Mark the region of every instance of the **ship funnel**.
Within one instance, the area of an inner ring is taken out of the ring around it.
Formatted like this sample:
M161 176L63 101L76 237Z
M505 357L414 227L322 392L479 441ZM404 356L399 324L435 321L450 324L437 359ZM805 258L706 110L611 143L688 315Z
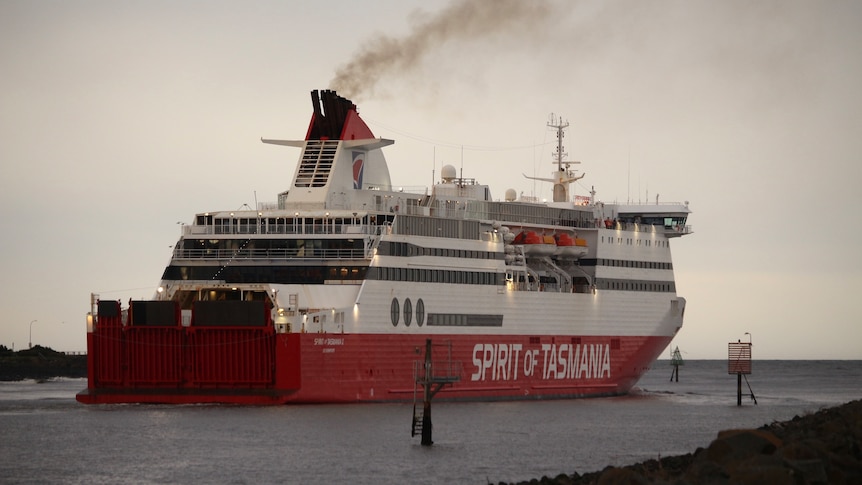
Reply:
M356 112L356 105L351 101L338 95L334 90L313 90L311 94L314 112L307 139L314 140L341 139L348 116L350 112Z
M334 90L313 90L311 94L313 109L312 119L305 140L346 140L373 139L374 135L358 114L356 105L350 100L340 96Z

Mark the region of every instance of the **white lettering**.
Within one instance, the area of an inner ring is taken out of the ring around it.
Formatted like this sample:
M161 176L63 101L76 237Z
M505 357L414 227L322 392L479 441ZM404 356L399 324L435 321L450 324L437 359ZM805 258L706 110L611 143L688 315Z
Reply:
M568 369L568 364L567 359L563 356L564 352L568 355L571 351L571 344L564 344L559 347L558 356L558 360L559 364L563 369L557 374L556 379L562 379L566 378Z
M514 353L514 362L512 363L512 367L514 372L513 379L517 380L518 376L518 365L520 353L522 349L522 344L514 344L511 346Z
M581 379L599 379L611 377L610 354L610 346L605 344L541 344L537 348L527 349L521 344L503 344L479 343L474 345L472 352L472 363L476 370L471 376L471 381L507 381L519 379L519 374L525 378L533 378L546 380ZM345 339L339 338L315 339L315 345L343 345ZM520 362L523 352L523 363Z
M473 351L473 364L477 369L476 373L472 374L471 379L472 381L476 381L480 378L482 371L481 367L482 363L478 357L478 353L482 350L484 344L475 344Z
M576 345L574 355L570 351L569 360L569 378L577 378L577 376L579 365L580 352L581 348L580 344Z
M508 380L509 370L509 345L502 344L498 345L497 354L497 362L494 368L493 377L494 380Z
M523 374L525 377L529 377L532 375L535 364L535 356L532 352L528 350L524 355L524 365Z
M325 345L344 345L344 338L315 338L313 342L314 346Z
M542 378L547 380L549 369L549 352L551 349L551 344L542 344L541 348L543 355L543 369Z
M594 378L598 378L601 367L602 357L602 348L600 344L590 344L591 350L590 370L589 375Z
M485 380L486 370L492 368L493 364L493 359L495 355L494 349L495 345L491 344L485 344L484 349L483 355L482 374L481 380Z
M605 370L607 373L607 377L609 378L611 377L609 351L609 345L606 345L605 348L604 357L600 373L599 378L604 377Z
M589 354L587 345L584 345L582 351L580 365L578 373L577 378L589 377L588 373L589 369Z
M521 344L476 344L473 349L472 356L473 365L476 367L476 371L471 376L471 380L476 381L493 380L491 381L517 379L520 354L523 347ZM490 373L486 371L490 369Z

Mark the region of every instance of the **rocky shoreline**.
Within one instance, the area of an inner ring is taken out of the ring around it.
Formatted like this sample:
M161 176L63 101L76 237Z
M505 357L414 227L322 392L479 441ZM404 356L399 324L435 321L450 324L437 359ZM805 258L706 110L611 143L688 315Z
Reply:
M26 379L44 380L56 377L69 377L76 378L87 377L87 355L68 355L49 348L36 345L32 348L15 352L0 345L0 381L18 381Z
M706 448L698 448L694 453L651 460L624 467L608 467L598 472L534 479L519 484L598 485L663 484L675 485L698 484L862 484L862 399L783 422L777 422L754 429L727 430L719 432L717 438Z

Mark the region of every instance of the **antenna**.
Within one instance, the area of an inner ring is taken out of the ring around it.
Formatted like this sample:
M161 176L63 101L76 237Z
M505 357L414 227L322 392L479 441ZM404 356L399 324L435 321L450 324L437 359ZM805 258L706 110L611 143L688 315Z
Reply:
M432 159L433 157L432 166L432 178L431 187L433 188L435 184L436 160L436 145L435 147L434 145L432 154L433 152Z
M554 154L555 162L558 168L552 174L551 178L528 177L524 175L526 178L540 181L553 183L553 202L573 202L570 198L570 184L584 177L585 175L576 176L575 171L570 169L572 164L579 164L579 161L574 161L566 160L567 155L564 150L562 140L565 135L564 129L569 126L568 121L564 122L560 117L558 121L552 112L548 127L555 128L557 137L557 148Z
M534 143L533 150L533 179L531 196L535 196L536 194L536 176L537 178L536 169L536 147Z
M628 152L628 162L627 185L627 204L631 204L630 193L630 183L631 161L631 146L629 143Z
M555 117L553 113L550 115L551 119L547 126L556 129L557 133L557 146L555 154L553 155L558 166L558 171L563 171L563 163L568 154L564 152L564 148L562 140L565 135L564 129L569 126L568 120L564 123L561 116L555 125Z
M463 172L464 158L463 156L464 152L464 148L462 144L461 147L461 167L460 172L461 170L460 177L463 182Z

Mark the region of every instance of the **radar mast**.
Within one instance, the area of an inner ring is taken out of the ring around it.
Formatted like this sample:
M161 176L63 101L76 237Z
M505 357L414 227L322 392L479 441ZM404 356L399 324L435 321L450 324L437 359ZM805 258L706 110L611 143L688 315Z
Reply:
M556 118L552 112L547 126L556 130L557 144L556 150L552 155L558 169L552 173L552 178L548 178L530 177L524 174L527 179L544 181L553 183L553 202L572 202L572 195L570 192L570 184L575 181L582 178L586 175L575 176L575 171L569 168L573 164L580 164L580 161L572 161L566 160L568 155L565 151L563 144L563 139L565 135L565 130L569 125L568 121L563 122L562 117Z

